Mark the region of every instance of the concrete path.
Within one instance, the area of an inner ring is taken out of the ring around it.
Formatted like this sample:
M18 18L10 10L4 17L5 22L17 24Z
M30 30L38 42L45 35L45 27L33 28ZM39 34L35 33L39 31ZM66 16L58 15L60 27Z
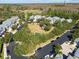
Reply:
M8 58L7 57L7 44L5 42L3 46L4 50L4 59Z

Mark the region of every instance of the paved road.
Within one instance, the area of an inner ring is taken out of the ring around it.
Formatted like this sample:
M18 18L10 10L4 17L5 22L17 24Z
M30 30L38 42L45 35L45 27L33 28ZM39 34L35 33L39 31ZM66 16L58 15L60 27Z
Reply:
M51 54L51 52L52 52L52 55L54 53L53 45L61 44L60 45L63 44L64 42L69 41L69 38L66 36L71 35L70 31L68 31L62 35L61 37L53 42L52 42L47 45L41 48L38 50L35 51L35 57L36 57L36 59L44 59L44 56L48 54ZM26 57L23 57L23 56L17 56L14 54L13 49L14 47L13 47L15 43L12 43L10 44L9 49L10 49L10 55L11 55L11 59L28 59ZM71 29L72 30L72 29ZM53 51L53 52L52 52Z
M10 51L10 53L11 59L27 59L27 57L21 56L16 56L14 52L13 53L13 49L15 45L15 43L13 42L11 42L8 48Z
M50 54L50 51L54 48L50 48L53 46L51 45L55 45L59 44L60 45L64 43L65 42L71 40L68 38L68 34L69 35L73 34L69 31L68 31L65 33L59 38L53 42L52 42L47 45L43 47L39 50L36 51L35 54L36 59L44 59L44 55L45 56L48 54ZM76 26L75 24L70 30L74 30ZM76 24L78 24L77 22Z
M60 45L67 41L69 41L69 38L66 36L71 35L71 34L68 30L65 34L64 32L64 35L63 35L58 39L51 43L53 45L55 45L60 44Z
M10 51L9 55L10 53L11 59L27 59L27 57L21 56L16 56L16 55L13 51L15 45L15 41L13 39L13 34L11 33L10 32L11 38L8 48L6 48Z
M53 42L52 42L47 45L43 47L39 50L36 51L35 55L36 59L44 59L44 55L45 57L46 55L52 53L50 52L55 49L53 49L53 45L61 44L60 45L67 41L69 41L69 38L67 36L72 34L68 31L69 32L64 33L64 35L63 35L58 39Z
M66 36L72 34L68 31L65 33L63 34L65 35L63 35L58 39L53 42L52 42L47 45L43 47L42 48L42 49L37 50L35 54L36 59L44 59L44 56L48 54L51 54L51 51L53 54L54 52L53 46L51 45L62 44L66 41L69 41L69 38ZM28 59L26 57L20 56L16 56L13 51L13 50L15 43L13 42L11 43L10 44L10 45L8 49L10 50L11 59ZM52 52L52 51L53 51L53 52Z
M54 50L52 44L49 44L40 49L36 51L35 56L37 56L36 59L40 59L43 58L44 59L44 57L47 53L48 54L54 53Z

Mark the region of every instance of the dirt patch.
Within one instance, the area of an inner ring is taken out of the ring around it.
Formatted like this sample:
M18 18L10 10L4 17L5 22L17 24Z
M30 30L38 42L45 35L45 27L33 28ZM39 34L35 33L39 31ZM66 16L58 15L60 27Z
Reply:
M43 30L39 25L39 23L31 23L27 25L29 26L28 27L32 33L40 33L47 34L53 30L55 28L53 27L48 31Z
M45 31L40 27L38 23L32 23L28 24L28 27L32 33L44 33Z

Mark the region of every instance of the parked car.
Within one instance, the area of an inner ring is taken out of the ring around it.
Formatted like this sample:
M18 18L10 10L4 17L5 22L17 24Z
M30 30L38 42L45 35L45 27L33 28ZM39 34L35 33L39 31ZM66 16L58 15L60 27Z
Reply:
M55 38L57 39L61 38L59 37Z
M67 36L71 42L72 37L73 39L72 35L67 35Z
M8 49L7 48L7 53L10 54L10 50Z
M54 40L50 41L53 42L54 42Z
M74 33L74 30L70 30L70 33Z
M43 48L40 47L36 50L39 50Z

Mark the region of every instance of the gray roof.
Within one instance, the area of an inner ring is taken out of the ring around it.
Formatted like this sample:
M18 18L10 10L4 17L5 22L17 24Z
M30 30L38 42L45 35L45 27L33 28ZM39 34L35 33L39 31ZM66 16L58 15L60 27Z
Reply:
M63 54L57 54L55 58L56 59L63 59Z
M79 48L78 48L75 53L74 55L77 57L79 57Z
M3 22L0 26L0 35L1 35L3 31L4 33L5 29L9 29L8 28L13 26L14 23L18 20L18 16L14 16L10 18Z
M79 42L79 38L75 39L75 42L78 43Z
M67 59L74 59L70 54Z

